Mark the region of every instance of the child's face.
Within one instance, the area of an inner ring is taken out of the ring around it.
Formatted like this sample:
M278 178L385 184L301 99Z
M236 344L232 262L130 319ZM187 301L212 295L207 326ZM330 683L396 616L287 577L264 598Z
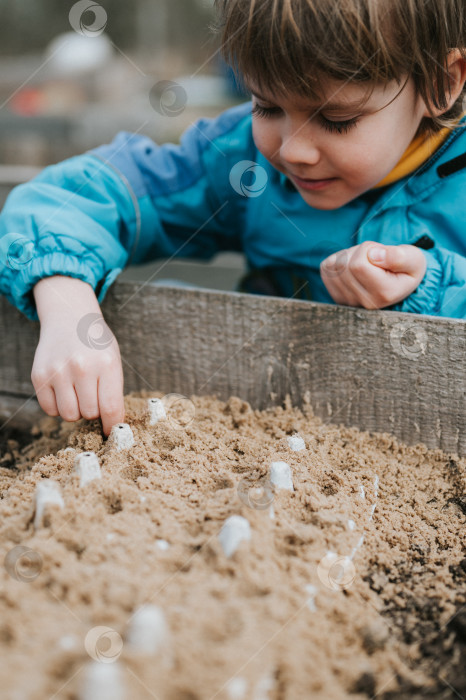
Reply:
M415 93L411 77L400 94L400 87L395 81L387 86L377 86L363 108L356 109L349 104L365 96L367 87L353 83L343 83L329 80L321 105L307 103L300 97L274 100L273 95L259 95L253 88L253 135L256 146L275 168L289 177L305 201L316 209L329 210L339 208L379 183L396 165L416 134L423 116L428 114L425 104ZM305 183L301 179L326 180L322 183ZM335 102L341 103L338 108L330 106Z

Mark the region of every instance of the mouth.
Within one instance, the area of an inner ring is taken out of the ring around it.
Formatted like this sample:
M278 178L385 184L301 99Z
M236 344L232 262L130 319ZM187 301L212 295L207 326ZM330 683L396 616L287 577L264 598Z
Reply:
M337 178L315 179L306 179L300 178L294 175L290 175L292 179L298 187L307 190L319 190L324 188L328 186L337 180Z

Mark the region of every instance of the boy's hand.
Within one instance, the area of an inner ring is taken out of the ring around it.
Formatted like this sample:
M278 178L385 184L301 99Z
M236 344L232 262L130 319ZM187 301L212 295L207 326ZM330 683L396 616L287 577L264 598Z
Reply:
M31 376L39 404L48 415L60 416L67 421L75 421L81 418L90 419L101 417L104 434L108 435L113 425L124 420L123 377L119 348L116 340L103 319L97 300L91 286L80 280L58 276L42 279L33 289L41 325L40 339L35 355Z
M426 260L422 250L414 246L405 244L392 246L369 241L341 251L328 257L321 263L320 270L322 279L333 300L338 304L375 309L390 306L401 301L411 294L420 284L426 272Z

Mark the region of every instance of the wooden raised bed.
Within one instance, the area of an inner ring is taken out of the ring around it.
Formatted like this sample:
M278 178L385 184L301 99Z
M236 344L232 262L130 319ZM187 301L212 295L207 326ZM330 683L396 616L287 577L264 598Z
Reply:
M125 392L146 389L185 394L216 394L221 400L236 395L248 401L255 409L282 403L288 393L294 406L309 401L317 415L326 421L371 431L389 432L409 444L421 442L462 456L466 454L466 437L464 431L466 372L466 322L458 320L380 311L370 311L302 301L234 293L116 282L102 305L103 312L120 345L125 377ZM37 410L30 375L40 324L30 322L3 298L0 302L0 323L3 330L0 348L0 416L3 424L32 420Z

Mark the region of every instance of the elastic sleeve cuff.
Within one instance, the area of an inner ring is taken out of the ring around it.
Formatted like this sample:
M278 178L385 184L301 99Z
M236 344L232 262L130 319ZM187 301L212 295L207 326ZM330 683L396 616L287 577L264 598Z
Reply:
M39 321L32 288L42 279L56 275L67 276L81 280L91 285L95 292L99 303L103 300L109 287L121 271L121 268L114 268L106 272L102 262L94 256L91 265L88 258L80 258L72 256L68 253L62 253L56 251L30 261L24 269L12 270L9 287L2 291L9 301L31 320Z
M405 312L423 314L438 315L440 309L441 291L443 287L443 268L435 248L428 250L423 250L426 259L427 265L425 276L416 290L399 304L395 305L394 310Z

